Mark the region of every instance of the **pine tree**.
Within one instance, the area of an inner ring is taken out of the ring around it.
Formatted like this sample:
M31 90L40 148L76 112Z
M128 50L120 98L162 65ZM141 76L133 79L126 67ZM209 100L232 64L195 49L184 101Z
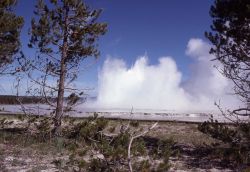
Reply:
M210 15L213 20L211 27L212 32L206 32L205 35L211 42L215 46L211 49L211 53L216 56L216 60L220 61L223 66L222 73L228 78L233 81L235 87L235 92L241 99L246 104L246 108L235 109L233 112L236 115L249 115L250 109L250 0L216 0L214 4L210 10Z
M13 56L19 51L20 47L20 32L24 22L22 17L18 16L13 12L13 8L16 4L16 0L1 0L0 3L0 68L2 72L2 68L13 61Z
M232 122L230 126L220 123L212 118L211 120L199 125L199 130L204 133L208 134L212 137L221 141L229 146L222 155L224 155L227 159L229 155L231 160L235 160L242 170L245 164L249 165L250 161L250 121L246 118L243 119L241 116L250 117L250 43L250 0L216 0L210 10L210 16L212 17L213 21L210 32L206 32L205 35L211 42L214 45L210 52L216 56L215 60L219 61L222 65L221 73L230 80L233 81L235 94L239 96L245 106L237 109L224 111L219 105L217 105L223 116Z
M28 64L42 74L42 78L33 81L44 87L43 92L50 90L58 92L56 96L57 101L55 109L54 126L54 135L60 134L61 122L64 111L64 101L65 91L72 91L65 85L67 85L77 78L78 70L82 61L88 57L98 57L99 53L96 42L100 35L104 35L106 31L107 25L106 23L101 23L97 21L101 13L101 10L92 10L81 0L50 0L47 5L43 0L38 0L38 3L35 7L35 12L36 17L32 19L31 23L32 25L30 33L31 37L29 47L38 49L38 56L34 59L28 61ZM53 87L44 81L48 78L49 75L57 80L56 86L52 88Z

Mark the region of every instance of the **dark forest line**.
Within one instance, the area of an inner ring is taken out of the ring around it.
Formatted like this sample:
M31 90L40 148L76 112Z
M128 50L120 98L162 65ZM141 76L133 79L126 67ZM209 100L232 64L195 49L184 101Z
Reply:
M0 95L0 104L9 104L11 105L20 104L20 101L22 104L26 104L41 103L45 103L45 102L44 98L40 97L32 96L18 96L18 97L14 95ZM50 98L50 100L55 101L56 99L54 98Z

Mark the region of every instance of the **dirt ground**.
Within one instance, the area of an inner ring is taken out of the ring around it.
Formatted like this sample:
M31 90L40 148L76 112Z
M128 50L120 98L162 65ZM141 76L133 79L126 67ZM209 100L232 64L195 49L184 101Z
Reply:
M154 146L155 142L160 139L172 139L174 142L172 149L177 150L177 155L170 157L169 161L171 166L169 171L202 171L206 172L233 171L240 171L242 170L229 162L218 158L218 157L213 154L213 149L212 145L216 145L219 141L213 139L197 130L198 124L193 123L175 122L159 122L156 128L155 128L144 136L143 137L147 147ZM44 171L48 172L61 171L71 171L72 169L64 170L66 169L61 169L61 166L67 166L67 164L62 164L70 158L70 152L62 146L55 145L55 143L50 141L42 142L38 142L29 138L26 138L20 131L11 131L11 128L17 128L23 125L17 118L8 116L8 120L14 120L14 123L10 124L7 130L2 128L0 131L0 171L12 172L27 171L33 172ZM108 132L112 127L119 128L121 122L114 120L110 120L107 129L104 129ZM139 122L140 126L144 128L151 126L154 122ZM1 119L7 116L0 116ZM60 165L58 165L58 160L60 160Z

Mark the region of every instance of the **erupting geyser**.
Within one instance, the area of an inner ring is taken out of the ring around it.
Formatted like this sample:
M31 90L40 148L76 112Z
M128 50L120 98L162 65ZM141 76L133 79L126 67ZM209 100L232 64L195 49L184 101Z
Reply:
M200 39L192 39L188 42L186 54L192 58L194 62L191 66L191 76L184 82L182 78L182 73L178 69L176 62L173 57L160 57L158 65L150 65L147 56L138 57L133 66L128 67L122 59L108 58L105 62L102 69L99 73L98 90L97 100L87 105L90 106L100 108L122 108L129 109L132 107L142 109L160 109L171 110L179 112L184 112L197 111L204 112L218 109L213 103L220 101L223 108L232 108L240 106L240 101L234 96L228 93L233 93L232 88L232 83L220 74L217 68L214 67L215 64L219 69L220 65L210 60L215 57L209 54L210 45Z

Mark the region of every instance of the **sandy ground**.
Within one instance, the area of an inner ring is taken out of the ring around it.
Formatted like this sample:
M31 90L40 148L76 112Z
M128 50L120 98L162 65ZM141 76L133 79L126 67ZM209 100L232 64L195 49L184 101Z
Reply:
M218 141L213 139L197 130L197 124L193 123L175 122L160 122L157 127L145 136L145 139L150 141L147 143L154 143L154 140L166 138L172 138L175 142L174 149L179 151L179 155L177 156L170 157L170 161L171 167L169 171L173 172L176 171L183 172L187 171L194 172L220 172L239 171L239 170L215 157L211 153L210 145L217 143ZM0 171L15 172L23 171L21 172L38 171L51 172L60 171L54 162L54 161L59 159L66 163L69 159L69 152L64 149L58 149L53 145L46 143L36 143L24 144L23 141L22 135L14 139L11 137L5 136L0 139ZM115 120L111 120L109 126L119 128L120 123ZM144 121L140 123L140 127L149 127L153 123ZM17 126L21 127L23 123L15 119L13 126Z

